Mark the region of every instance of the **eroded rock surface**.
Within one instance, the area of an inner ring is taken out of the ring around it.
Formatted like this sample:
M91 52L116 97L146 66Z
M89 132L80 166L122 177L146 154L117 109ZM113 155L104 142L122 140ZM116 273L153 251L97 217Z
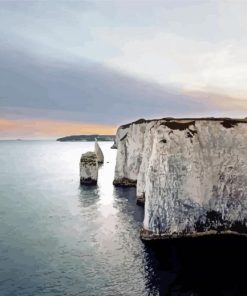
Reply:
M116 139L116 145L118 149L114 183L120 185L123 180L137 186L137 197L139 201L145 201L145 215L142 234L144 239L189 235L196 235L210 233L225 233L229 232L240 233L247 233L247 120L220 118L182 119L165 118L158 120L142 120L120 127L117 132Z
M80 161L80 183L83 185L95 185L97 184L98 174L98 163L96 153L92 152L88 152L84 154L82 154Z

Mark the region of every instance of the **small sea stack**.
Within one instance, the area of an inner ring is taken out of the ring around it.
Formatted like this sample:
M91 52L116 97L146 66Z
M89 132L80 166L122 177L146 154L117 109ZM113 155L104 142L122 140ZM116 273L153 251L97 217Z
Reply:
M104 162L104 156L102 151L97 141L97 139L95 139L95 153L97 157L97 161L99 164L103 164Z
M88 152L84 154L82 154L80 161L80 183L83 185L88 185L88 186L97 184L98 174L98 164L97 157L95 152Z
M111 149L117 149L117 146L115 140L113 144L111 147Z

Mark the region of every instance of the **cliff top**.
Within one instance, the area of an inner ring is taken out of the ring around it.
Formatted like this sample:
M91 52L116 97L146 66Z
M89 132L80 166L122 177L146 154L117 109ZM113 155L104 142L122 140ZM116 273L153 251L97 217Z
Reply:
M186 121L191 121L190 125L191 124L194 124L196 120L197 121L220 121L224 127L229 128L234 126L238 124L239 123L247 123L247 118L241 118L243 119L236 118L218 117L214 117L188 118L182 118L164 117L166 118L154 119L139 119L130 123L120 126L120 128L125 129L132 125L133 124L138 124L147 123L155 121L175 122Z
M87 152L83 154L82 153L80 161L81 163L94 164L97 162L97 157L95 152Z

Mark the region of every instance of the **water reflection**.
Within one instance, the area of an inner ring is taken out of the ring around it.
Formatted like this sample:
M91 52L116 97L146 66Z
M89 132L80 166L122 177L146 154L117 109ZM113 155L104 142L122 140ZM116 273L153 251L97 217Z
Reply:
M89 207L98 202L99 200L100 195L99 194L99 189L97 185L96 186L92 186L80 185L78 191L79 189L79 197L80 203L82 207Z
M93 236L96 250L95 258L101 261L103 257L108 259L106 270L117 283L119 291L125 290L124 295L238 295L246 295L246 287L245 280L247 275L244 269L246 265L246 254L247 240L233 237L189 239L181 239L169 241L143 243L140 239L139 232L142 225L144 212L143 207L136 206L136 188L116 188L112 187L114 159L111 163L105 163L100 169L98 187L82 189L80 200L83 206L96 204L98 213L97 222L101 226ZM127 282L131 283L128 288L123 284Z
M121 211L122 215L124 213L131 217L139 227L142 225L144 215L144 211L143 207L140 207L136 205L136 188L130 187L131 188L127 188L116 187L113 191L114 199L114 203L115 207L121 207Z
M88 276L90 282L97 282L95 289L95 295L112 295L113 291L118 295L185 295L246 295L246 249L247 245L246 240L233 237L189 239L144 243L140 240L139 233L143 220L143 208L136 205L136 188L113 188L112 181L114 176L115 150L110 150L108 144L101 144L105 158L105 162L99 169L98 185L94 187L80 186L79 191L79 201L82 208L81 213L86 230L89 254L92 261L86 263L87 269L92 265L91 270ZM97 269L97 276L92 270ZM91 295L88 287L87 293Z
M0 145L0 186L1 190L0 201L1 214L0 241L0 270L1 276L0 295L49 295L53 296L74 295L101 296L118 295L130 296L181 295L246 295L246 240L235 238L184 240L144 243L140 240L139 232L143 219L143 208L136 205L134 188L114 188L112 184L116 150L110 150L111 143L100 144L105 156L105 164L99 168L98 187L79 187L79 160L82 153L93 149L93 143L73 143L43 142L40 143L17 144L9 143ZM9 154L12 162L11 170ZM39 167L36 163L44 165Z
M246 251L247 243L247 239L238 237L227 237L212 237L192 239L181 239L169 241L151 242L141 243L137 250L144 255L143 260L144 273L146 290L149 295L246 295L247 287L246 279L247 275L246 267L247 261ZM127 215L129 218L131 228L135 222L138 228L142 225L143 217L143 208L135 205L135 188L114 188L115 204L122 209L119 213L120 223L126 220Z
M127 248L129 254L133 254L134 260L138 263L139 269L138 271L142 277L142 279L144 282L144 289L140 295L159 295L159 278L157 278L157 274L155 268L156 261L153 252L150 247L145 245L140 239L139 232L142 225L144 215L144 211L143 207L137 206L136 203L136 188L125 188L115 187L114 190L114 204L116 208L120 209L118 213L119 225L124 225L127 233L124 243L125 248ZM119 227L120 231L121 233L121 227Z

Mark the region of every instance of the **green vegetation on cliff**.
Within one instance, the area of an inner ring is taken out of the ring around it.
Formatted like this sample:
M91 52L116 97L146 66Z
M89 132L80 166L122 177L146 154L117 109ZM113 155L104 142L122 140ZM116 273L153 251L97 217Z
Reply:
M96 138L99 141L114 141L115 139L115 135L71 135L73 136L68 136L60 138L57 139L57 141L65 142L70 141L85 141L83 142L91 141L95 141Z

